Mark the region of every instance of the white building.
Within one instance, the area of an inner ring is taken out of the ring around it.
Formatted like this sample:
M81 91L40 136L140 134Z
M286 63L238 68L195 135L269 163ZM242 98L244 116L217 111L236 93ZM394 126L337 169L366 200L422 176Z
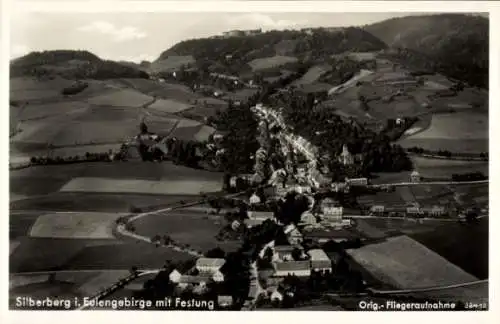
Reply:
M196 269L200 272L216 273L225 263L225 259L219 258L212 258L200 257L196 262Z
M349 152L347 145L344 144L339 159L340 163L341 163L344 165L350 165L354 163L354 159L353 155Z
M353 179L346 178L346 184L352 186L366 186L368 183L368 179L364 177L362 178L351 178Z
M291 262L293 260L292 253L297 247L299 250L303 250L301 246L283 245L276 245L278 246L274 246L273 250L274 252L273 256L273 260L279 262L283 262L287 261Z
M274 276L279 277L285 277L289 275L293 275L299 277L307 277L311 275L311 269L309 259L304 261L300 261L280 262L275 262L273 263L275 271Z
M421 177L419 172L415 170L411 173L410 177L410 181L413 183L419 183L421 181Z
M261 199L260 198L257 194L254 193L250 198L249 201L251 205L253 205L261 203Z
M297 245L302 243L303 241L303 236L301 232L294 226L296 225L290 225L286 228L285 228L284 232L287 237L290 244L293 245Z
M316 217L309 211L305 211L301 216L301 223L303 223L309 225L313 225L317 223Z
M310 258L311 264L311 269L316 271L325 272L331 272L332 270L332 262L326 253L321 249L312 249L307 252Z

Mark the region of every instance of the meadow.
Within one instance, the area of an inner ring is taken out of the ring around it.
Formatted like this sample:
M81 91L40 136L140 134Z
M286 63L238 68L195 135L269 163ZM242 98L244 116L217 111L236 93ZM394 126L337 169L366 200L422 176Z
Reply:
M446 177L451 178L452 174L468 173L473 172L481 172L487 176L489 173L489 166L488 162L476 161L463 161L455 160L433 159L412 156L411 159L416 170L418 170L423 177Z
M368 245L358 249L349 250L348 252L355 261L372 273L377 277L383 278L383 281L392 284L398 288L409 288L439 286L468 282L478 280L476 278L450 262L428 248L407 236L391 237L382 242Z
M150 237L157 235L168 235L176 242L180 244L189 244L190 248L200 251L205 252L218 246L227 252L234 251L240 246L241 242L237 241L230 241L218 242L215 237L223 225L217 224L215 220L208 217L206 214L192 211L185 211L182 210L178 211L151 215L138 220L133 223L138 234Z
M117 219L125 214L115 213L104 213L80 212L60 213L46 214L39 216L36 221L32 226L29 235L30 237L51 238L95 239L114 239L113 230Z
M248 63L251 67L253 71L258 71L284 65L288 63L293 63L298 61L297 57L285 56L275 55L275 56L263 58L254 59Z
M129 107L136 108L141 106L153 100L153 98L149 96L135 90L131 89L121 89L108 94L97 95L88 99L88 103L99 106Z
M149 105L147 109L149 110L149 109L171 114L176 113L183 111L192 107L192 106L184 103L173 100L165 99L157 99L153 104Z
M155 72L165 72L174 71L178 70L181 66L183 66L190 64L194 64L196 62L193 56L190 55L182 56L171 55L166 58L161 60L154 61L149 68L150 71Z
M451 152L464 153L476 153L488 151L488 114L463 111L449 114L434 114L429 127L424 130L407 137L398 143L404 147L409 147L418 146L424 149L436 151L441 150L447 150Z

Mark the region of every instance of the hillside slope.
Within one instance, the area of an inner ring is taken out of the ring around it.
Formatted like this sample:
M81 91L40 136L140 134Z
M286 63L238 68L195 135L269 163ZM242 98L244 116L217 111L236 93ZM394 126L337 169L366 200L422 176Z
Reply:
M325 58L331 55L351 51L378 51L387 47L384 43L369 33L359 28L348 27L330 31L319 28L308 32L295 30L271 31L251 36L241 36L195 39L180 42L162 53L156 61L162 61L173 56L192 56L199 63L206 62L222 64L227 64L226 56L230 56L231 65L243 65L255 59L266 58L282 54L282 44L287 43L287 55L299 58Z
M103 60L88 51L56 50L54 51L32 52L24 56L11 61L10 68L10 73L11 77L16 77L33 76L37 77L52 76L58 75L68 79L100 79L123 78L146 78L149 76L143 71L130 65L121 64L113 61Z
M488 83L489 49L489 20L483 17L460 14L439 14L441 15L412 16L390 19L364 27L366 30L393 48L407 49L409 50L397 50L391 53L392 56L399 57L404 63L420 69L433 69L449 76L469 83L474 86L487 87Z

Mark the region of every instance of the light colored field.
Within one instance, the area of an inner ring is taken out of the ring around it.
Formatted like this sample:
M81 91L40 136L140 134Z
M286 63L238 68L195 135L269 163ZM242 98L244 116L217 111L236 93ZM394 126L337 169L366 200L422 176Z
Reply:
M295 57L285 56L280 56L276 55L271 57L255 59L251 61L248 63L251 67L253 71L263 70L266 69L274 67L281 66L287 63L291 63L296 62L299 60Z
M94 277L80 286L77 290L83 295L92 296L99 292L104 288L108 287L115 283L119 280L128 276L130 271L124 270L118 270L116 271L105 271Z
M200 142L207 141L210 136L211 135L216 131L214 128L209 126L203 125L200 129L194 136L194 138L195 140Z
M132 179L128 180L93 178L74 178L60 189L61 192L90 192L113 193L135 193L172 195L176 194L181 195L194 195L200 192L213 192L221 190L221 181L201 180L162 180L158 181L138 180Z
M427 130L412 137L418 139L438 138L445 139L484 139L488 138L488 116L484 114L470 113L462 112L464 113L444 114L433 115L431 125Z
M154 72L177 71L181 66L195 63L195 59L192 55L180 56L172 55L167 58L160 61L156 61L152 63L149 69L150 71Z
M122 142L137 134L139 130L137 120L132 120L122 121L118 120L114 122L87 122L83 123L73 122L65 125L56 135L51 138L47 138L46 142L58 146L85 144L102 144Z
M95 105L103 106L126 107L139 107L152 100L153 98L149 96L134 90L130 89L125 89L121 90L117 90L111 93L100 95L95 96L88 99L88 103Z
M74 213L64 213L46 214L38 217L30 232L30 237L47 238L64 238L87 239L110 239L115 238L112 233L116 219L123 215L118 213L94 213L90 212L80 213Z
M192 103L196 99L200 98L201 96L193 91L188 87L184 85L180 84L170 83L158 83L159 87L147 93L150 95L165 99L169 99L187 103Z
M85 111L89 106L86 102L72 101L68 101L66 102L60 102L48 104L27 104L23 109L17 108L19 111L17 118L21 121L33 119L40 119L48 117L53 116L76 113Z
M359 249L355 249L347 251L354 259L357 262L376 277L399 288L412 288L436 286L443 286L474 281L478 279L459 268L428 248L407 236L399 236L390 238L383 242L365 246Z
M175 100L163 99L157 99L152 105L148 106L148 109L159 110L157 111L168 113L177 113L183 111L192 107L192 106Z
M332 67L328 65L319 65L311 67L299 80L298 80L293 83L297 85L300 84L308 84L312 83L316 81L320 78L320 76L329 71L333 68Z
M179 124L178 122L177 128L192 127L198 126L202 124L201 123L190 119L180 119Z

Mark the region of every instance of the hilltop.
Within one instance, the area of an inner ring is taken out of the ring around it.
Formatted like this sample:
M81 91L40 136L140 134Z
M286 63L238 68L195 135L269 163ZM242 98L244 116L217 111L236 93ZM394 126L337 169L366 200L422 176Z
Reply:
M489 49L489 22L487 18L462 14L441 14L440 15L414 16L390 19L367 26L365 30L381 40L394 49L404 49L392 52L392 57L398 57L404 62L414 68L423 69L432 69L475 86L487 87L488 83Z
M249 36L215 37L182 41L162 53L153 64L167 60L172 60L173 57L192 57L192 62L202 66L213 66L220 65L228 67L235 66L242 68L249 68L247 64L253 60L277 57L293 57L299 60L309 60L324 59L332 55L350 51L378 51L387 47L384 43L369 33L359 28L351 27L347 28L338 28L334 30L320 28L299 30L270 31L255 35Z
M24 56L11 61L10 68L10 73L11 77L21 77L30 76L39 77L50 76L48 77L60 76L67 79L99 79L101 80L115 78L146 78L149 76L138 67L128 64L123 64L108 60L104 60L93 54L87 51L61 50L53 50L55 51L32 52Z

